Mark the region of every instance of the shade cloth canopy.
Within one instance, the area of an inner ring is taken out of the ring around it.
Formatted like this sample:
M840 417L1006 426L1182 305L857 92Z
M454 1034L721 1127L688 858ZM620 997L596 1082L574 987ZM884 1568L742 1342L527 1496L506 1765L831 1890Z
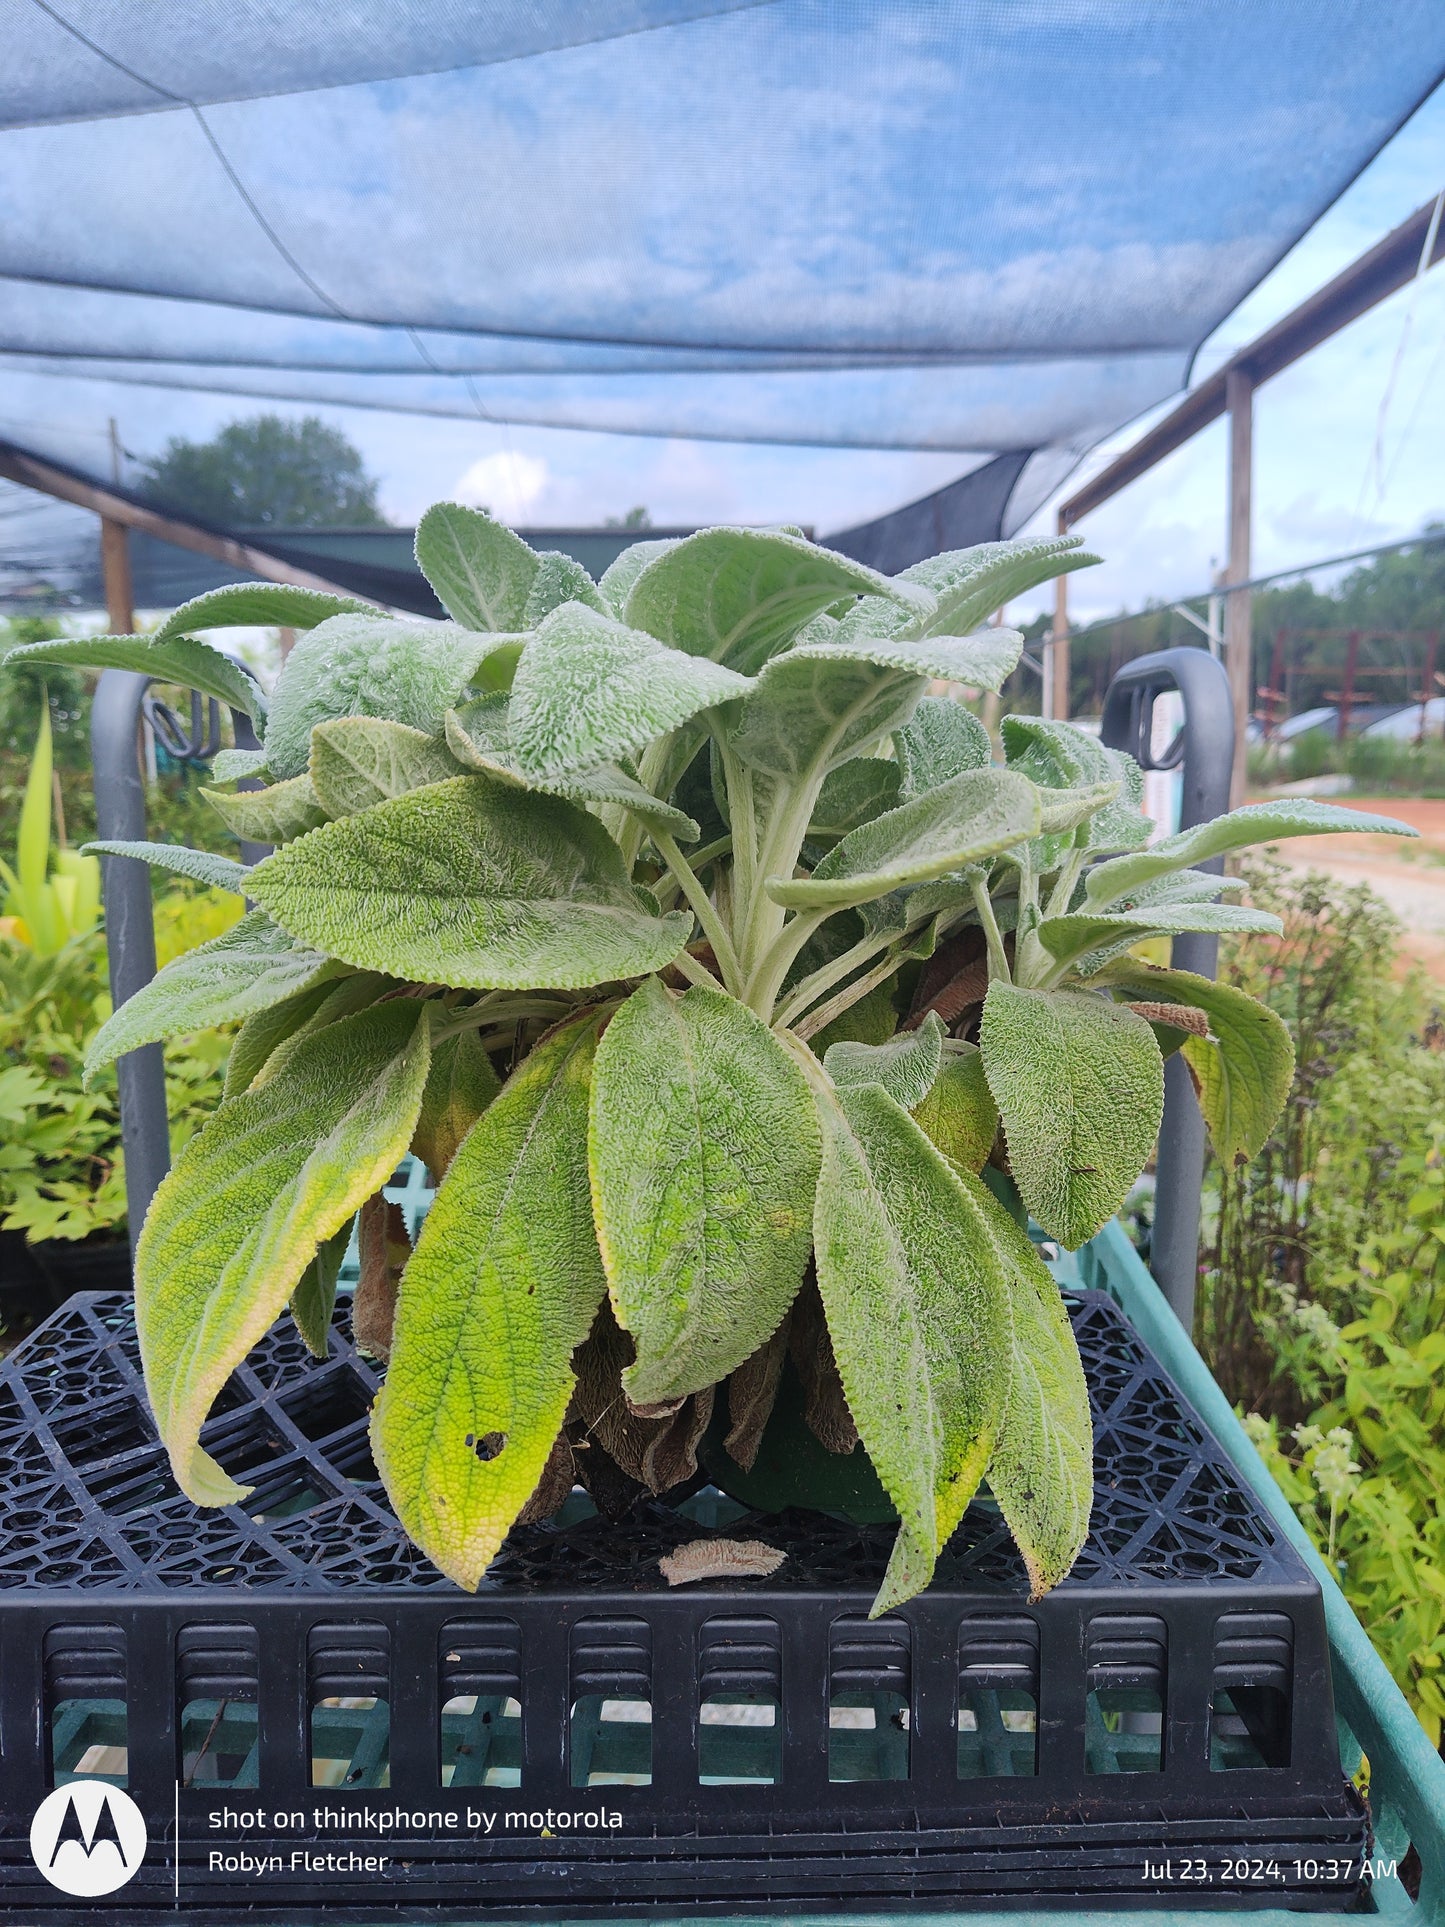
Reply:
M193 0L0 0L0 372L157 384L176 391L691 438L957 452L960 473L1008 456L986 489L994 533L1018 528L1090 445L1184 385L1195 349L1364 166L1445 72L1445 13L1436 0L846 0ZM99 444L56 421L24 436L37 450L102 475Z

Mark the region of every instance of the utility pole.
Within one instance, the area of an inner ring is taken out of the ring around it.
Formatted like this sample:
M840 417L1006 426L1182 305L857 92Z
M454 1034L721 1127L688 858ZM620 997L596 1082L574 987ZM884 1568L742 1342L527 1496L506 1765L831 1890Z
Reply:
M1252 698L1251 592L1232 585L1246 583L1251 576L1253 382L1243 367L1231 366L1226 373L1225 404L1229 425L1228 540L1224 632L1225 663L1230 683L1235 732L1230 791L1231 809L1244 801L1247 769L1247 728Z

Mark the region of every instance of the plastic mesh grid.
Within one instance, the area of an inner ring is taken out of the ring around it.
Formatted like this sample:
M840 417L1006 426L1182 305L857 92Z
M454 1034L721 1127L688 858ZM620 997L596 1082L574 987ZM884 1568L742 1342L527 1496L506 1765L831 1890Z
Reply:
M79 1294L16 1350L0 1372L0 1588L158 1592L197 1587L321 1591L456 1589L408 1542L386 1501L367 1447L367 1416L380 1377L350 1344L348 1298L338 1299L328 1360L307 1355L288 1317L277 1323L223 1389L201 1440L227 1471L255 1487L245 1506L199 1511L175 1486L144 1397L131 1299L125 1294ZM1255 1579L1291 1570L1278 1553L1272 1528L1219 1449L1105 1293L1065 1291L1090 1385L1096 1432L1096 1500L1090 1537L1067 1585ZM487 1591L568 1589L651 1590L661 1587L656 1561L676 1544L707 1535L706 1512L654 1500L618 1524L590 1516L514 1530L484 1585ZM808 1513L736 1514L726 1533L761 1538L789 1554L773 1585L872 1588L883 1574L894 1528L861 1528ZM1026 1592L1025 1572L999 1514L986 1499L970 1508L939 1565L936 1586Z

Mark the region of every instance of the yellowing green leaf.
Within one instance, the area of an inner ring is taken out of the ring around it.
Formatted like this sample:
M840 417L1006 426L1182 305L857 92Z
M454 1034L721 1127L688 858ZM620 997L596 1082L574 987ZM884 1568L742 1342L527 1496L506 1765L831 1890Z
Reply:
M340 1271L350 1242L354 1221L349 1218L333 1236L323 1242L293 1290L290 1306L293 1321L308 1351L315 1357L324 1359L329 1355L331 1323Z
M207 1029L242 1018L287 999L313 982L328 963L324 955L299 945L261 912L252 912L216 938L176 958L115 1011L92 1039L85 1058L86 1081L119 1056L150 1042Z
M899 1513L901 1527L887 1574L872 1609L875 1615L895 1606L927 1585L940 1547L958 1524L994 1449L1007 1387L1009 1316L1007 1289L997 1249L964 1185L907 1114L877 1085L836 1092L817 1087L824 1150L815 1217L815 1257L828 1328L850 1411L873 1464Z
M1088 992L1025 990L995 979L986 995L980 1034L986 1077L1004 1124L1012 1173L1027 1207L1044 1230L1072 1250L1083 1243L1119 1208L1154 1147L1162 1111L1163 1067L1158 1045L1147 1022L1125 1007Z
M468 1130L496 1098L502 1084L476 1031L470 1030L442 1040L433 1050L432 1061L412 1148L434 1178L438 1181L447 1171Z
M1160 969L1128 959L1110 968L1102 980L1133 997L1191 1006L1204 1011L1212 1034L1207 1038L1187 1037L1181 1049L1195 1076L1201 1106L1218 1157L1225 1166L1245 1161L1259 1154L1283 1108L1293 1076L1294 1049L1289 1030L1278 1014L1240 989L1188 972Z
M638 1357L623 1378L629 1396L638 1405L670 1400L714 1384L745 1360L776 1330L801 1284L811 1241L811 1218L819 1155L818 1126L807 1084L795 1060L760 1020L733 998L697 987L675 997L651 977L612 1018L599 1049L592 1091L589 1150L596 1220L616 1319L634 1340Z
M245 1019L232 1045L227 1064L223 1096L229 1099L247 1089L279 1045L306 1025L307 1021L327 999L333 987L332 973L341 966L332 965L305 988L255 1012Z
M1012 1332L1007 1398L1001 1428L988 1469L989 1484L1024 1559L1035 1599L1068 1576L1088 1536L1093 1500L1093 1431L1087 1383L1062 1294L1026 1233L979 1180L963 1179L1001 1254L1007 1283Z
M462 1144L437 1194L401 1283L387 1379L372 1415L372 1446L389 1497L408 1533L449 1577L473 1590L541 1477L575 1385L570 1356L587 1336L606 1290L593 1224L586 1165L588 1086L600 1019L594 1011L551 1033L526 1058Z
M923 1103L939 1074L944 1042L943 1026L935 1012L929 1012L918 1029L901 1032L879 1045L845 1040L832 1044L823 1057L825 1070L838 1089L877 1082L906 1110L914 1111Z
M318 802L328 817L339 818L458 774L457 766L447 749L430 735L406 725L372 717L352 716L320 724L312 730L309 773Z
M594 817L558 798L516 790L478 775L432 785L331 824L265 860L251 872L251 893L293 935L357 966L459 987L583 987L660 969L678 953L691 931L691 914L652 915L629 883L620 851Z
M221 1386L282 1310L321 1245L388 1179L410 1142L430 1060L424 1006L407 1001L378 1005L304 1042L282 1071L260 1088L229 1100L185 1147L152 1201L136 1254L136 1315L148 1393L179 1486L199 1504L233 1503L247 1494L199 1444L200 1428Z
M982 1055L976 1045L950 1038L943 1040L941 1063L935 1082L922 1100L911 1108L915 1120L938 1149L955 1165L975 1173L987 1162L997 1133L998 1113L984 1073Z

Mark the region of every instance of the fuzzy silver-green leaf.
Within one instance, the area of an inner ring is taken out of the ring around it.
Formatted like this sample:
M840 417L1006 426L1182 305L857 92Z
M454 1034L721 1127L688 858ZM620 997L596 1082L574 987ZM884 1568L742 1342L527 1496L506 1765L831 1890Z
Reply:
M220 936L176 957L114 1012L89 1043L85 1061L86 1081L118 1057L148 1043L236 1021L280 1002L312 985L328 962L323 954L298 944L260 911L252 911Z
M569 775L633 754L702 711L747 694L751 681L705 658L691 656L573 602L550 614L523 648L513 685L508 724L512 749L522 773L539 778Z
M1306 799L1284 799L1250 805L1164 839L1143 850L1100 863L1088 873L1086 889L1089 908L1105 907L1155 878L1251 846L1297 836L1354 833L1387 834L1414 837L1420 833L1411 825L1399 820Z
M943 1052L944 1028L936 1013L930 1012L916 1030L900 1032L881 1044L847 1041L835 1042L824 1053L824 1068L838 1089L877 1082L906 1110L913 1112L923 1103L939 1073Z
M853 831L828 852L807 879L767 878L764 887L772 900L790 907L839 909L862 903L908 885L943 876L1011 848L1038 833L1039 793L1027 779L1005 769L970 770Z
M415 550L419 568L454 621L471 630L517 634L525 630L527 600L538 566L538 557L523 540L484 511L452 503L437 503L427 510L416 527Z
M697 987L677 997L651 977L612 1018L599 1049L592 1090L589 1147L594 1208L614 1312L636 1345L636 1361L622 1376L628 1396L638 1404L671 1400L722 1380L773 1335L800 1287L808 1258L819 1157L818 1125L809 1089L795 1059L757 1017L734 998Z
M323 828L265 860L250 873L253 897L294 935L356 966L458 987L578 988L661 969L683 946L691 931L691 914L652 915L631 885L618 847L594 817L559 798L518 790L481 776L462 776L403 796Z
M255 791L221 792L204 788L200 792L230 830L242 840L266 844L285 844L319 826L327 820L309 776L304 774Z
M1147 1161L1157 1137L1163 1102L1163 1067L1159 1047L1147 1022L1126 1008L1089 992L1028 990L995 979L985 998L980 1034L986 1076L1004 1125L1012 1174L1027 1207L1046 1232L1072 1250L1085 1242L1116 1212Z
M509 639L477 633L453 623L343 615L326 621L296 641L274 689L264 743L269 769L281 781L298 776L308 768L311 733L316 725L347 716L368 716L403 724L439 739L446 711L455 705L489 654L504 646Z
M625 621L676 648L753 674L810 620L834 603L855 594L876 595L915 614L931 612L935 600L926 592L897 582L796 535L782 532L721 527L700 531L651 558L633 580L626 602Z
M180 845L142 841L133 842L100 840L82 846L82 854L121 856L234 893L244 894L247 868L236 860L211 852Z
M319 803L330 818L339 818L458 774L456 761L434 737L407 725L371 717L354 716L319 724L312 730L309 775Z

